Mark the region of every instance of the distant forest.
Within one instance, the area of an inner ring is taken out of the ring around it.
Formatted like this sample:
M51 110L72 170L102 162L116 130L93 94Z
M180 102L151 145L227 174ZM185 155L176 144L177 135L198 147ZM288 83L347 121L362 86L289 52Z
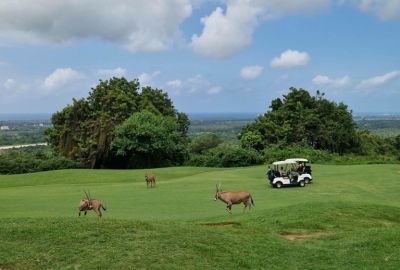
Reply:
M256 116L252 117L248 114L232 114L232 117L228 114L220 115L207 114L203 115L196 115L194 119L190 119L191 123L189 130L189 137L196 137L205 133L214 133L225 142L239 144L238 135L244 126L255 120ZM14 145L36 143L40 143L45 142L45 137L44 130L51 125L50 120L41 120L0 120L0 126L7 126L9 130L0 130L0 146L5 145ZM373 115L369 116L355 116L354 120L359 130L368 130L372 133L384 137L392 137L400 135L400 115ZM25 116L29 119L29 114Z

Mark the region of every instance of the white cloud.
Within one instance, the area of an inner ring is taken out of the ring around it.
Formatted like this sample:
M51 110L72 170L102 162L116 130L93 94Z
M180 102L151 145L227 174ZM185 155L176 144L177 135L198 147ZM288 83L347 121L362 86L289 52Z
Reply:
M204 78L201 74L197 74L196 76L188 78L185 82L185 88L187 88L189 93L193 93L209 87L210 85L210 84L207 79Z
M18 96L22 94L26 95L26 93L30 88L28 84L22 83L12 78L9 78L2 84L3 88L8 91L6 91L8 95L13 95ZM1 90L1 86L0 88Z
M204 26L201 35L196 34L192 36L191 45L195 52L207 57L218 58L225 58L238 52L246 46L252 43L252 36L255 28L260 21L298 13L311 13L326 7L330 4L330 0L299 0L295 1L291 0L228 0L226 6L226 10L218 6L209 16L202 17L201 22Z
M123 68L119 67L118 68L112 69L101 69L97 71L97 73L98 75L110 78L113 77L120 77L124 76L127 72L127 70Z
M220 93L222 91L222 87L218 86L213 86L215 87L210 87L212 88L208 89L207 93L210 95L214 95Z
M270 63L271 67L276 68L290 68L295 67L304 66L308 64L310 60L310 55L306 52L300 52L295 50L291 50L289 49L282 53L279 57L275 57Z
M67 0L38 0L34 1L28 0L2 0L0 4L0 43L19 42L23 43L54 44L67 43L77 40L88 38L97 38L119 44L133 52L153 52L167 49L175 42L180 39L179 25L192 14L192 6L189 0L117 0L113 1L103 0L87 0L83 1Z
M199 74L196 75L188 78L182 81L180 80L170 81L166 83L171 87L175 87L176 91L175 90L174 94L179 94L184 93L190 95L196 94L199 95L206 94L210 95L214 95L219 93L224 89L220 86L216 86L209 82L203 75Z
M264 68L263 67L258 65L253 65L255 66L247 66L242 68L240 72L240 75L243 79L248 80L252 80L257 78L261 75Z
M166 82L166 85L170 87L177 88L178 88L182 85L182 81L180 80L174 80Z
M154 80L160 73L160 71L156 71L150 74L148 73L143 73L138 76L138 79L141 85L144 86L150 86L150 84L152 84Z
M385 84L395 79L400 77L400 70L396 70L391 72L390 72L383 75L374 77L364 80L361 81L357 86L357 88L371 88Z
M351 84L351 80L349 76L345 76L341 78L333 79L329 78L328 76L322 75L318 75L312 79L313 84L320 87L337 88L342 88L347 87Z
M75 81L85 78L84 74L70 68L58 68L46 78L43 82L42 86L46 89L50 90L59 88L63 86L65 86Z
M9 78L9 79L6 80L3 85L4 88L10 90L15 88L16 87L16 83L14 79Z
M400 18L400 0L341 0L340 3L349 3L358 7L361 11L373 14L377 16L382 20L386 21Z

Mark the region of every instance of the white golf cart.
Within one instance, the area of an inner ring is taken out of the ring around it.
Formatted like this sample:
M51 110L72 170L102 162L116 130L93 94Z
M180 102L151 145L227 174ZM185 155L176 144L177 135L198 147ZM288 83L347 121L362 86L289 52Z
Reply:
M297 172L300 166L296 161L292 160L287 160L283 161L277 161L272 163L272 167L270 167L267 173L268 178L270 181L270 183L273 187L280 188L283 186L296 186L305 187L307 181L308 184L311 177L311 175L305 173L301 174Z
M289 158L291 159L286 159L286 161L295 161L298 165L296 169L296 172L298 172L301 178L304 179L306 184L308 184L312 182L312 172L311 167L308 163L308 160L303 158Z

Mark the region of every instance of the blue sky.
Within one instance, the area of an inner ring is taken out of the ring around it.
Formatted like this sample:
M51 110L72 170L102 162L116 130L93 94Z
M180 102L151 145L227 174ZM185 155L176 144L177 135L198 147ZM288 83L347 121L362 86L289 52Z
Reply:
M97 0L78 1L72 0L38 0L34 2L27 0L2 0L0 4L0 113L51 113L61 109L74 98L85 97L99 79L107 79L111 76L123 76L129 79L139 78L141 84L161 88L169 94L178 110L191 113L198 112L265 112L273 99L284 94L290 86L308 89L314 94L317 88L326 93L326 97L337 102L344 102L355 112L391 112L400 113L400 0L153 0L119 0L115 1Z

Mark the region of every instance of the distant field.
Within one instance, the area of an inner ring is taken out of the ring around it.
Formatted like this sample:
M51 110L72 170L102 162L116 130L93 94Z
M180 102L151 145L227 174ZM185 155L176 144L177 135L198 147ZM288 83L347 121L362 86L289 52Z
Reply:
M146 170L66 170L20 175L0 176L0 269L229 269L398 269L400 262L400 165L361 165L345 166L313 165L315 183L302 188L272 189L265 180L265 166L226 169L216 168L192 168L184 167L147 170L157 175L157 188L147 190L143 176ZM216 183L222 183L225 190L249 190L254 198L255 204L250 213L242 213L242 206L234 206L232 215L226 214L224 203L212 201ZM97 218L91 211L86 217L77 218L77 205L84 191L89 189L93 196L103 199L107 208L102 219Z
M369 117L355 118L355 121L359 128L360 129L365 129L369 130L373 133L385 137L392 137L400 135L400 116L371 116Z

